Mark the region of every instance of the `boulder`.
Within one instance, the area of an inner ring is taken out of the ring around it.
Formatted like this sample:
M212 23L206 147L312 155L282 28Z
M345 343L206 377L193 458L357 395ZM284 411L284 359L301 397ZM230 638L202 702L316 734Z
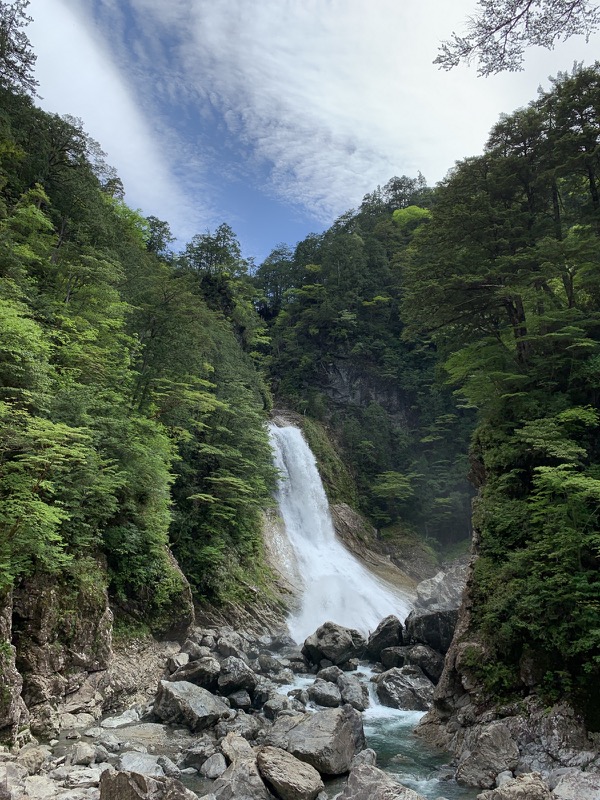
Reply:
M246 739L237 734L230 732L225 736L220 745L222 751L227 760L231 763L239 759L252 759L254 756L254 752L251 746Z
M342 701L349 704L359 711L364 711L370 704L368 689L356 676L347 674L342 672L337 679L337 685L341 694Z
M160 681L153 709L156 716L168 723L181 723L187 726L192 732L202 730L212 725L222 718L231 714L231 710L219 699L203 688L185 681L174 682Z
M580 771L578 772L571 772L562 776L558 781L552 793L553 800L598 800L600 797L600 773L589 773Z
M244 660L235 656L228 656L223 662L221 666L221 672L217 681L219 689L223 694L228 694L244 689L252 692L256 686L258 681L258 676L252 670Z
M385 648L398 646L402 645L402 625L399 619L392 614L382 620L374 631L369 637L366 649L366 654L368 658L374 661L379 661L381 652Z
M339 775L348 771L355 755L366 747L361 715L348 704L340 708L330 709L288 717L279 717L275 722L272 729L266 732L266 743L286 750L301 760L310 764L323 775Z
M344 674L343 670L342 670L337 666L332 666L321 669L317 672L316 677L322 680L328 681L332 683L337 683L338 678Z
M215 753L204 762L200 769L200 773L205 777L211 779L217 779L223 775L227 768L227 764L224 755L221 753Z
M119 760L119 770L154 777L163 777L165 774L162 768L158 763L158 756L145 753L131 751L127 751L122 754Z
M366 642L363 636L356 630L347 628L332 622L326 622L321 626L310 636L306 639L302 648L302 653L312 664L320 664L324 658L336 665L342 664L352 658L359 658L363 656L366 646Z
M221 777L216 780L212 787L212 792L216 800L273 800L273 796L266 787L259 773L254 755L249 758L239 758L233 761Z
M406 655L408 663L419 667L430 680L435 684L439 681L444 667L444 659L442 655L426 645L416 645L409 648Z
M463 750L463 754L459 762L456 774L456 779L459 783L480 788L493 788L496 776L507 770L514 770L519 760L519 750L506 725L500 721L495 721L488 724L474 728L470 733L468 749Z
M170 673L174 673L180 668L188 664L190 658L189 654L182 651L169 657L167 661L167 667Z
M378 697L382 704L392 708L424 711L429 708L433 700L434 685L417 666L406 666L401 668L393 668L375 677L374 680Z
M447 652L451 644L458 617L458 610L422 611L414 609L409 615L406 621L405 641L415 644L424 644L443 654Z
M337 685L317 678L313 684L308 689L308 693L309 699L320 706L331 707L335 708L341 704L342 700L341 692Z
M218 678L221 670L221 666L218 660L212 656L208 656L191 661L180 667L166 679L172 682L185 681L193 683L210 691L216 690Z
M527 773L507 781L497 788L485 791L477 795L477 800L551 800L551 794L548 784L544 781L539 773ZM579 795L577 795L577 800L580 800Z
M105 770L102 774L99 784L100 790L100 800L197 800L197 795L183 786L178 780L171 778L155 778L130 772Z
M228 695L228 698L232 708L236 709L249 710L252 706L252 699L246 689L240 689Z
M301 761L286 751L279 748L266 746L260 749L257 758L258 769L262 777L275 791L282 800L314 800L324 788L319 772L309 764Z
M383 649L380 654L380 661L385 669L390 669L393 667L404 667L408 662L408 654L411 648L408 646L398 646Z
M389 775L373 765L362 764L353 768L350 772L347 785L342 793L337 796L339 800L425 800L423 796L400 784Z

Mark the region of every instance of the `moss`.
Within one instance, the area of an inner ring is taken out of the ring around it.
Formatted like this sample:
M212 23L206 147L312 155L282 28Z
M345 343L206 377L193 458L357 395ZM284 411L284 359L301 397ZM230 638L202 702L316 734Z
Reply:
M315 457L330 504L345 503L356 509L358 508L358 495L355 483L349 471L338 454L330 436L324 425L312 419L304 417L301 424L304 435Z

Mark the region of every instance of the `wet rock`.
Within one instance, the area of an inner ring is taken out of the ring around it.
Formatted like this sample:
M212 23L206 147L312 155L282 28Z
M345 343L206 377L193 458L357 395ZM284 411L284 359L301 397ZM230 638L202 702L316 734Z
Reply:
M370 705L368 689L356 676L341 673L337 679L337 685L340 691L343 702L349 704L359 711L363 711Z
M382 620L374 631L369 637L366 649L366 654L369 659L373 661L379 661L381 652L385 648L400 646L402 645L402 625L399 619L392 614Z
M363 764L352 769L349 776L347 785L342 793L338 796L338 800L424 800L423 796L396 782L391 776L374 766Z
M174 682L184 680L195 684L210 691L216 690L218 680L221 670L221 665L219 661L211 655L197 660L190 661L176 670L167 680Z
M310 636L306 639L302 648L302 653L312 664L320 664L323 659L327 659L333 664L340 665L352 658L359 658L363 656L366 646L366 642L364 638L358 631L341 626L331 622L326 622L321 626Z
M490 788L494 786L496 776L506 770L514 770L519 760L519 750L506 725L499 721L495 721L483 726L479 726L470 733L468 746L459 762L456 774L456 781L471 786L483 788Z
M380 660L385 669L390 669L394 667L404 667L408 662L408 654L411 648L408 646L397 646L383 649L380 654Z
M308 695L311 701L322 706L335 708L341 704L342 700L341 693L337 685L317 678L313 684L308 689Z
M171 778L155 778L139 774L120 771L114 772L104 771L100 780L100 800L197 800L197 795L184 787L178 780Z
M260 749L257 758L258 769L263 779L274 788L280 800L314 800L324 788L319 772L310 765L299 760L289 753L282 749L267 746Z
M410 666L399 668L393 668L375 677L374 680L378 697L382 704L393 708L424 711L429 708L433 699L434 686L418 667Z
M506 781L502 785L497 788L485 791L477 795L477 800L551 800L551 793L548 785L538 773L528 773ZM576 796L580 800L579 795Z
M444 665L444 660L442 655L426 645L415 645L409 649L406 655L408 663L418 666L433 683L437 683L441 676Z
M282 711L293 709L292 700L295 698L290 698L278 693L273 693L263 705L262 711L267 720L275 720L280 715Z
M206 690L186 681L174 682L160 681L153 709L156 716L168 723L182 723L193 731L199 731L212 725L222 718L229 715L231 711L223 702Z
M218 685L219 689L223 694L227 694L244 689L252 692L256 686L258 681L258 677L242 659L235 656L229 656L223 662L221 666L221 672L218 678Z
M424 611L414 609L406 620L405 641L416 644L423 644L427 645L437 652L444 654L449 650L458 618L458 610Z
M339 677L344 675L344 672L337 666L332 666L324 668L318 671L316 675L316 678L327 681L337 684L337 681Z

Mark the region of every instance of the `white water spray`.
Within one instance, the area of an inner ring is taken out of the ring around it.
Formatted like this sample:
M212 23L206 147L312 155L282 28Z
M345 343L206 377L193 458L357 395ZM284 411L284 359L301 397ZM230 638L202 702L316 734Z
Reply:
M403 620L412 608L407 594L375 577L337 540L332 523L327 500L313 455L298 428L270 425L270 432L276 468L281 472L277 496L281 513L296 561L294 572L300 575L303 586L299 609L288 619L290 634L297 642L301 642L325 621L331 621L344 626L357 629L367 636L386 615L393 614Z

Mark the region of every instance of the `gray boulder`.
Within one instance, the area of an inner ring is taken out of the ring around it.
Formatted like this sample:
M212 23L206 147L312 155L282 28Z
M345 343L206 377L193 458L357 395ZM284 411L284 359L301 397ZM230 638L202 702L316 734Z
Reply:
M340 690L336 684L317 678L313 684L308 689L308 695L310 700L321 706L334 708L339 706L342 702L342 698Z
M162 768L158 763L158 756L145 753L131 751L127 751L122 754L119 760L119 770L129 772L131 772L152 777L164 777L165 774Z
M467 744L459 763L456 773L456 779L459 783L480 788L490 788L494 787L496 776L507 770L513 771L519 762L519 750L506 725L500 721L495 721L483 726L478 726L470 731Z
M227 764L224 755L221 753L216 753L205 760L200 769L200 773L205 777L211 779L217 779L223 775L227 768Z
M325 658L337 666L353 658L359 658L364 655L366 644L364 637L356 630L347 628L331 622L326 622L321 626L310 636L306 639L302 648L302 653L312 664L319 664Z
M349 704L359 711L364 711L370 704L368 689L356 676L347 674L342 672L337 679L337 685L341 694L342 701Z
M527 773L507 781L497 788L484 791L477 795L477 800L551 800L552 796L548 784L544 781L539 773ZM577 794L577 800L581 799Z
M280 800L314 800L324 788L319 772L309 764L304 762L282 749L267 746L260 749L257 758L258 769L263 779L274 788Z
M321 669L316 673L316 678L338 684L337 681L340 676L344 675L344 671L337 666L332 666Z
M381 652L385 648L398 646L402 646L402 625L400 621L397 617L390 615L382 620L374 631L369 637L366 650L366 654L368 658L374 661L379 661Z
M313 713L301 714L291 717L279 717L265 736L266 743L286 750L301 760L310 764L323 775L338 775L347 772L355 755L366 747L361 715L348 704L341 708L327 709Z
M398 783L388 774L372 765L362 764L352 769L349 776L347 785L342 793L338 796L338 800L425 800L423 796Z
M447 652L451 644L458 617L458 610L422 611L414 609L406 619L405 641L415 644L424 644L443 654Z
M381 703L386 706L399 709L416 710L425 711L430 707L433 700L434 685L417 666L406 666L401 668L393 668L375 677L374 680L378 697Z
M216 800L272 800L273 796L266 787L259 773L254 756L246 758L238 758L232 762L223 774L211 787Z
M155 715L167 723L181 723L187 726L192 732L202 730L214 724L220 719L231 714L231 710L219 699L203 688L185 681L174 682L160 681L153 709Z
M218 678L218 686L220 691L224 694L228 694L245 689L252 693L258 682L258 677L243 659L234 656L228 656L223 662L221 666L221 672Z
M171 778L150 777L145 775L130 772L105 770L102 774L99 781L100 795L100 800L197 800L197 795L183 786L178 780Z
M217 681L221 670L221 666L218 660L212 656L208 656L196 660L190 661L186 664L180 667L166 679L172 682L181 681L188 681L211 691L217 689Z
M251 746L247 740L236 733L230 732L225 736L220 745L222 751L227 760L231 763L239 759L250 759L254 758L254 752Z

